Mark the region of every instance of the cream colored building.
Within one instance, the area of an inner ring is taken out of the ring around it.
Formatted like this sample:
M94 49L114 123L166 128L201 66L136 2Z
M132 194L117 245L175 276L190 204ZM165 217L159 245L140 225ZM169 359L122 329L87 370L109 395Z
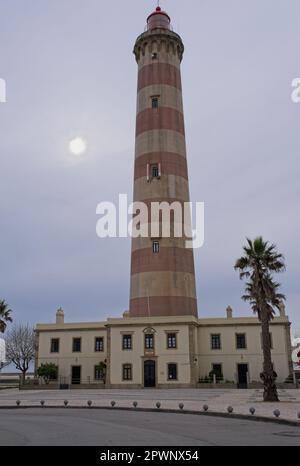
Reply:
M232 318L232 310L228 307L226 318L217 318L199 319L187 316L144 318L131 318L125 312L123 318L91 323L65 323L63 310L58 310L55 324L38 324L36 329L37 341L37 353L36 366L51 362L56 364L58 368L57 381L62 384L84 387L88 385L103 387L103 372L98 368L100 361L106 365L106 388L136 388L151 387L164 388L196 387L199 381L205 382L212 381L223 384L231 382L241 387L259 383L262 366L261 329L258 319L254 317ZM272 356L279 383L283 383L292 372L290 330L290 323L283 308L281 315L275 318L271 324ZM210 373L214 369L215 377Z
M58 380L62 385L103 386L102 379L105 370L106 387L196 387L199 381L232 382L243 387L260 380L259 375L262 369L261 328L257 318L233 318L229 307L224 318L198 319L196 285L193 250L186 247L184 235L178 239L173 230L166 239L159 232L152 237L132 239L130 300L129 309L122 318L93 323L65 323L63 310L58 310L56 324L37 325L37 366L51 361L58 366ZM148 206L158 200L171 205L175 202L181 206L189 200L188 170L182 93L181 70L184 48L181 37L172 30L170 16L159 7L148 17L146 30L137 38L134 48L138 75L134 184L134 200ZM283 382L292 372L290 336L290 323L282 307L281 315L272 321L271 330L273 346L272 355L279 382ZM174 215L168 225L175 227ZM156 223L164 227L164 217Z

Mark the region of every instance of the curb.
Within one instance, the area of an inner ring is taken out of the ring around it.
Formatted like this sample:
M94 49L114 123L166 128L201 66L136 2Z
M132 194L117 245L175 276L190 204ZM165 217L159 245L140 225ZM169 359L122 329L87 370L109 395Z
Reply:
M165 413L169 414L194 415L210 417L216 417L229 419L234 419L270 423L291 426L300 428L300 422L283 419L277 419L263 416L247 415L232 413L232 414L221 412L205 412L199 411L156 408L136 408L132 407L90 406L76 406L68 405L67 407L60 405L43 406L37 405L29 405L25 406L0 406L0 410L27 410L32 409L49 410L53 409L74 410L98 410L121 411L146 412L153 413Z

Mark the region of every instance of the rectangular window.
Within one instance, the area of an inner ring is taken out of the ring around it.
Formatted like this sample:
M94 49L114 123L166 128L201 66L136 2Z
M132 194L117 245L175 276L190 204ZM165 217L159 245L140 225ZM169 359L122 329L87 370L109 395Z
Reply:
M104 350L104 338L102 337L97 337L95 340L95 352L103 352Z
M160 245L159 241L153 241L153 246L152 244L153 252L154 254L158 254L160 251Z
M177 334L175 333L171 333L167 334L167 348L170 349L176 349L177 347Z
M131 381L132 379L132 365L130 364L124 364L123 367L122 371L123 373L123 380L126 381Z
M216 381L219 382L223 380L223 377L222 364L212 364L212 376L215 375L216 377Z
M152 59L155 60L158 58L158 53L157 52L153 52L152 55Z
M154 335L152 334L146 334L145 337L145 349L154 349Z
M177 380L177 364L171 363L172 364L168 364L168 380Z
M104 379L104 373L103 369L99 369L98 365L97 367L96 365L94 371L94 376L95 380L99 381Z
M236 334L236 349L246 349L246 334Z
M157 109L159 106L159 101L158 97L152 97L152 107L153 109Z
M159 167L156 163L155 165L152 165L151 168L151 174L152 178L159 178Z
M81 352L81 338L73 338L73 352Z
M122 340L122 346L123 350L131 350L132 348L132 335L123 335Z
M211 349L213 350L217 350L221 349L221 335L219 334L212 334L211 337Z
M53 353L59 353L59 339L51 339L51 347L50 352Z

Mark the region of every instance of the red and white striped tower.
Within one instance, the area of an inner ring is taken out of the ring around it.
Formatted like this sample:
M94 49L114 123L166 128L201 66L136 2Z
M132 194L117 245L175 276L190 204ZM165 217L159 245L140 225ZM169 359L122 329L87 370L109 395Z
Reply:
M156 11L149 16L147 22L147 30L137 39L134 50L138 67L138 85L134 187L134 202L144 201L148 206L153 202L189 202L189 188L187 164L180 66L183 57L184 47L180 36L172 31L168 14L157 7ZM169 238L137 238L132 240L130 304L130 317L181 316L197 316L197 305L193 250L185 248L185 238L177 238L173 235Z

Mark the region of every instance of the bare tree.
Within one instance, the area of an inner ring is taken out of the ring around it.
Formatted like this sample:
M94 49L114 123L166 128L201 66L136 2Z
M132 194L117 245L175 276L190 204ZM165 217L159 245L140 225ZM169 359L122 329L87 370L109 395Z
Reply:
M30 364L35 358L35 333L33 327L28 325L20 324L15 324L9 331L6 336L6 356L7 360L15 365L16 369L22 372L22 383L24 384L27 370L28 371Z

